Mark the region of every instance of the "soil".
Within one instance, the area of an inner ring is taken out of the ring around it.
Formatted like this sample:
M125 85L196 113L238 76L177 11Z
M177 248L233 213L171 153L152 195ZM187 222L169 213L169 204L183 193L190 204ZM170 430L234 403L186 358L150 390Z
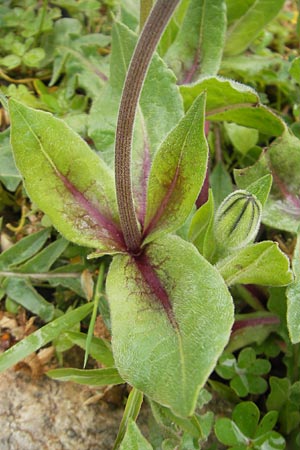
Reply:
M90 402L96 392L86 387L67 382L65 383L52 380L45 376L34 380L23 373L17 373L11 370L0 375L0 450L111 450L118 431L119 424L124 410L99 399L94 402Z

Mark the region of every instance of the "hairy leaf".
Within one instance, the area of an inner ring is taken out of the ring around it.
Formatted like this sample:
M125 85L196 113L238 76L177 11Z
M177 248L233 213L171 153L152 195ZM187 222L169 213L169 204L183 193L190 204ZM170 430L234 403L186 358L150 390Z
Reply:
M153 448L150 444L144 437L141 433L138 427L134 421L130 420L128 424L128 425L125 436L120 446L120 450L153 450Z
M48 113L31 109L11 99L10 104L10 113L12 125L12 132L11 137L16 164L22 174L26 189L30 197L50 218L57 229L69 240L81 245L98 248L108 253L123 249L123 243L119 227L113 175L97 155L91 151L87 144L62 121L53 117Z
M244 13L244 14L235 21L228 30L227 33L226 43L224 53L227 55L236 55L243 52L261 31L268 22L276 16L284 4L284 0L255 0Z
M256 0L226 0L227 12L227 18L229 23L230 23L238 19L246 13L249 8Z
M242 188L258 181L259 179L268 174L273 176L273 182L270 194L264 206L262 220L267 225L279 229L297 233L299 225L300 213L300 200L299 196L300 186L300 140L290 132L286 131L283 135L275 140L267 150L263 153L261 157L253 166L239 170L235 170L235 180L238 186Z
M268 174L267 174L256 181L246 186L246 190L250 192L257 197L263 207L266 202L272 186L272 175Z
M289 266L289 261L285 254L280 251L277 243L270 241L265 241L256 244L250 245L237 251L233 254L217 263L217 267L219 271L228 285L239 284L256 284L274 286L281 286L286 285L292 282L293 276Z
M205 98L202 94L194 103L185 116L166 138L155 156L151 169L148 186L147 205L144 230L145 244L164 233L176 230L184 223L192 209L200 190L206 173L208 154L208 149L204 135L204 122L203 118L204 112Z
M281 135L286 128L284 122L269 109L260 103L259 96L252 88L234 81L220 77L207 77L190 86L181 86L180 90L183 96L185 109L189 107L195 98L201 93L206 91L207 95L206 108L206 119L214 121L224 121L233 122L247 127L254 128L267 135L272 135L277 136Z
M228 340L233 318L233 307L231 297L218 273L204 258L200 256L194 246L176 236L168 235L148 245L139 257L117 255L112 262L107 279L107 292L111 309L112 331L112 344L116 365L122 377L131 384L157 402L170 407L175 414L185 416L192 414L195 407L199 391L209 375Z
M188 7L185 17L174 42L169 49L164 58L173 70L182 84L197 80L200 74L205 75L215 75L218 71L220 65L225 37L226 27L226 6L224 0L191 0Z

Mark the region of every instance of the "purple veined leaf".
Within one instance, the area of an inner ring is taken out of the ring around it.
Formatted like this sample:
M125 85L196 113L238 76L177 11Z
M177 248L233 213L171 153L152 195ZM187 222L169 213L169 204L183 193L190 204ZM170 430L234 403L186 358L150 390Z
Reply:
M206 381L228 341L233 320L233 303L228 289L218 271L201 256L193 245L174 235L167 235L148 244L140 256L115 255L107 277L107 293L111 311L112 329L112 346L116 365L122 378L157 402L171 408L174 413L180 416L188 416L193 413L200 389Z
M10 103L11 129L11 140L16 164L23 178L26 189L32 201L36 203L42 211L49 216L53 224L67 239L80 245L97 248L98 252L107 253L113 253L125 251L122 235L119 224L113 174L100 158L90 149L86 143L61 120L54 118L51 114L29 108L16 101L11 99Z
M205 94L201 94L195 101L187 113L170 133L162 144L155 156L151 169L148 184L147 207L144 228L144 245L161 235L176 230L184 223L191 211L198 196L206 174L208 155L208 149L204 134L204 122Z

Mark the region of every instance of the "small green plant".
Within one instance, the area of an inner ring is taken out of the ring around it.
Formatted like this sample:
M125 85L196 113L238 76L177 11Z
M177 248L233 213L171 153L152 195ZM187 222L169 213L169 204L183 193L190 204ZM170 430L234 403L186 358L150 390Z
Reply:
M285 440L279 433L273 430L277 420L277 411L271 411L265 415L259 423L260 413L258 408L253 402L243 402L235 407L232 414L232 420L227 418L221 418L216 421L215 430L218 440L232 450L246 450L250 449L261 450L268 448L271 450L279 450L285 448Z
M271 370L271 365L269 361L264 359L256 358L255 350L251 348L245 348L240 352L237 360L232 354L223 353L216 368L216 371L222 378L230 380L230 385L239 397L244 397L250 394L262 394L267 390L268 385L265 379L260 376L265 375Z
M217 419L215 433L219 441L235 450L285 448L284 438L273 429L278 421L281 433L292 434L293 442L297 443L296 426L289 428L284 425L290 416L297 425L299 412L296 406L298 383L293 379L290 395L276 403L272 377L270 394L265 407L270 411L259 421L259 409L247 399L267 391L271 364L267 359L257 358L252 344L260 345L275 332L281 340L275 349L289 348L299 342L299 239L292 262L294 277L287 257L264 229L265 225L297 234L299 223L299 140L292 133L283 119L264 104L260 95L249 86L216 75L223 68L235 62L282 7L283 1L243 3L229 0L199 1L157 0L153 7L151 1L141 1L139 36L134 32L139 21L125 1L119 10L122 21L114 22L111 37L98 33L94 15L98 2L51 2L67 9L72 18L60 18L55 7L48 18L54 26L47 29L42 15L50 8L46 1L39 10L32 9L31 14L40 24L33 33L34 45L45 45L47 57L35 66L38 71L53 64L48 86L39 79L32 82L38 98L25 86L9 86L2 91L10 97L8 107L11 122L10 139L13 150L12 156L7 132L0 135L0 143L7 147L3 159L11 171L0 175L6 189L14 192L21 179L32 202L45 213L44 225L53 225L62 236L49 243L50 232L47 227L21 240L0 255L1 294L11 312L21 304L47 324L0 356L0 370L4 370L53 340L59 352L76 344L86 350L85 363L89 354L106 367L93 370L59 368L47 373L53 378L100 386L126 382L132 386L114 449L152 448L135 424L144 396L148 399L155 419L164 432L160 434L158 449L197 449L213 429L213 413L201 411L206 391L202 389L213 370L231 385L211 380L211 387L234 402L246 399L234 408L232 419ZM58 296L55 307L31 285L36 276L40 280L48 279L50 287L70 288L79 296L69 309ZM99 310L112 336L112 342L93 337L94 324ZM6 70L26 70L25 49L17 65L8 66L2 62ZM75 249L82 257L77 265L61 263ZM80 333L78 324L91 313L88 334ZM83 278L87 269L98 275L95 287ZM224 138L232 152L221 157L220 141ZM280 296L280 305L287 303L287 311L277 310L273 298ZM228 169L237 158L241 168L229 176ZM218 162L209 177L209 152ZM24 8L15 8L11 16L25 15ZM9 26L9 12L1 11L2 20ZM88 23L90 34L81 36L84 21ZM291 372L292 359L287 351L286 364ZM100 58L101 50L110 53L110 42L112 46L109 58ZM292 72L297 80L299 68L295 61ZM255 291L258 286L272 286L272 290ZM89 140L91 148L73 129ZM262 146L270 147L259 157ZM46 110L66 119L61 121Z

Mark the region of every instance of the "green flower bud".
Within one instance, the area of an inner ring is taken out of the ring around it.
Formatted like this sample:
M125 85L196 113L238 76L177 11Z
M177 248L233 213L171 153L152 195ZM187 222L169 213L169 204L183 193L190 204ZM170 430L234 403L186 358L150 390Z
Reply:
M215 218L215 237L221 248L233 249L245 246L253 240L257 234L261 219L261 213L262 209L261 204L257 198L252 194L244 190L237 190L225 198L217 210Z

